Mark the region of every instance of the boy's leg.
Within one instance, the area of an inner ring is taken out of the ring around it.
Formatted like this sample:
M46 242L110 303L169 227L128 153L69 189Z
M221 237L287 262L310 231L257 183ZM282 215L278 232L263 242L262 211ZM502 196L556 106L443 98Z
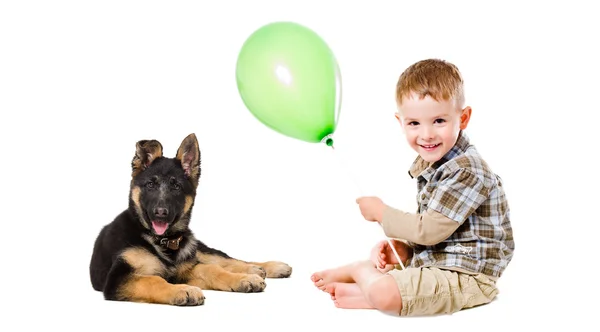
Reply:
M433 267L423 268L408 268L404 270L393 270L386 273L379 271L370 260L351 264L335 269L333 273L315 273L312 277L321 277L322 289L330 293L336 302L336 306L344 308L373 308L396 315L413 316L448 314L467 308L477 306L491 302L498 293L495 282L482 275L473 276ZM335 278L344 279L345 283L337 283ZM362 294L362 298L357 296L357 290ZM328 283L322 281L327 279Z
M331 284L337 282L346 283L350 283L354 282L351 275L351 271L356 263L352 263L350 264L335 268L316 272L311 275L311 279L317 288L321 290L326 291L326 287Z
M326 291L327 285L337 282L346 283L351 283L355 282L352 276L351 271L356 267L356 262L342 266L313 273L311 276L311 280L315 285L315 286L321 290ZM393 265L388 265L385 269L379 270L381 273L385 273L389 271L394 269Z
M399 315L402 307L402 301L400 292L396 280L390 274L383 273L374 266L372 262L369 261L357 262L351 273L352 278L360 289L367 303L372 307L388 314Z
M373 309L373 308L363 295L362 291L356 283L341 283L335 282L330 284L326 287L325 291L331 294L331 297L334 302L335 306L339 308L350 309Z
M334 301L336 298L347 297L360 297L364 298L362 291L355 282L349 283L340 283L336 282L328 285L325 290L325 291L329 293Z
M395 270L388 272L396 281L397 287L402 294L403 307L400 312L400 316L424 316L454 313L463 309L488 303L494 298L497 293L495 282L482 275L473 275L432 267L424 267L422 268L408 268L404 270Z
M335 300L337 306L344 308L374 308L387 313L398 315L400 311L402 303L399 291L395 279L390 275L383 273L374 266L372 262L367 260L346 265L338 268L315 273L311 278L317 287L322 290L329 292ZM356 288L361 292L362 298L355 296ZM349 293L353 293L354 296L344 296Z

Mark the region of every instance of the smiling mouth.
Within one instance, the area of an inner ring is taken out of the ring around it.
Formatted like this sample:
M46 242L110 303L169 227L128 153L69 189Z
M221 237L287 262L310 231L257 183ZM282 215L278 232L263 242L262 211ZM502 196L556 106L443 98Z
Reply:
M440 143L436 144L422 145L419 145L424 149L428 151L430 151L436 148L442 144Z

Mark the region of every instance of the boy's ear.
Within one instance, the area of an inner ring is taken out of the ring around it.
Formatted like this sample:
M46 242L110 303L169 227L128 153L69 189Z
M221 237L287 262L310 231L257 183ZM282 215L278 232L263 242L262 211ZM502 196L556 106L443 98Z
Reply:
M395 118L397 119L401 126L402 128L403 126L403 124L400 118L400 115L397 111L395 114Z
M460 129L463 130L467 128L471 115L472 110L470 106L466 106L461 112L460 121Z

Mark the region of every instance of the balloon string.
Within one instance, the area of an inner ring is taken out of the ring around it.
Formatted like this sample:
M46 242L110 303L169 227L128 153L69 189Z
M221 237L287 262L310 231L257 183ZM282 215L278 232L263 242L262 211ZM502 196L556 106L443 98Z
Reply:
M340 157L336 152L335 154L335 149L333 145L329 145L332 149L333 153L336 157L340 166L340 168L344 169L347 175L351 178L359 193L359 197L360 197L364 196L363 192L356 178L354 177L353 173L348 170L345 166ZM391 241L387 236L384 230L384 236L385 236L388 243L399 263L404 271L405 267L400 257ZM378 222L376 223L379 224L383 231L383 226Z

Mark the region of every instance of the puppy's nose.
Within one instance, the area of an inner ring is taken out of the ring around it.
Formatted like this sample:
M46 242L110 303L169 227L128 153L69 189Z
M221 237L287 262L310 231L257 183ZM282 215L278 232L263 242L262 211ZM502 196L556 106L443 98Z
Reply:
M156 217L164 217L168 216L168 208L158 207L154 209L154 213Z

